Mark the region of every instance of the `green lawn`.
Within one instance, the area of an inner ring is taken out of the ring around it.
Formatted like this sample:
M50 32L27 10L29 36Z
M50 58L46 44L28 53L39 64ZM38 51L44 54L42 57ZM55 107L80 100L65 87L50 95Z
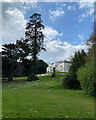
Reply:
M93 97L89 97L84 95L81 90L71 90L63 89L61 85L62 84L62 80L64 76L56 76L56 78L52 78L49 76L43 76L42 78L41 76L39 81L27 82L26 79L28 78L16 78L15 77L14 82L8 83L3 83L3 101L2 105L3 109L3 118L90 118L94 117L94 101ZM24 81L20 81L23 79L24 79Z

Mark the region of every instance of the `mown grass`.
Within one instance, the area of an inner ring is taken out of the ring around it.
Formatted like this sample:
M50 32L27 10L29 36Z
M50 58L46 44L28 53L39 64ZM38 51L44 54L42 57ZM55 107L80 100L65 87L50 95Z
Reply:
M28 78L23 78L24 81L19 81L21 78L16 78L17 81L16 81L9 83L4 83L3 86L3 106L3 118L93 118L94 116L94 101L93 97L89 97L84 95L81 90L71 90L63 89L62 84L62 80L64 76L59 76L59 75L55 77L57 78L51 78L51 76L42 76L39 81L35 81L29 82L25 80Z

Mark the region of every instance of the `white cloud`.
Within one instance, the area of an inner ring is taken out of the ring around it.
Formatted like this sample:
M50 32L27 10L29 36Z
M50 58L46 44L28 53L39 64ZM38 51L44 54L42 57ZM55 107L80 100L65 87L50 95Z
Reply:
M59 60L68 59L72 54L73 56L74 52L78 50L78 49L82 49L82 48L86 49L86 46L84 45L73 46L69 43L65 42L67 41L62 42L60 39L63 34L64 33L60 33L54 29L50 28L51 27L46 27L43 31L43 32L45 36L45 47L47 51L43 52L41 52L40 57L41 58L46 61L49 62L53 62ZM3 43L14 42L17 40L15 39L19 39L24 36L24 27L26 23L26 20L24 19L24 15L26 11L26 8L22 9L23 7L23 2L21 6L20 2L17 6L16 2L14 5L9 5L11 6L7 5L6 7L7 2L6 4L4 3L5 4L2 9L3 15L2 13L3 24L2 22L3 28L3 32L2 30L3 36L2 35L3 39ZM61 14L57 12L55 17L57 17L62 16L64 11L60 13L63 13ZM60 11L59 9L58 11Z
M62 17L64 15L64 11L62 10L56 9L58 10L50 11L52 12L48 14L50 14L49 19L53 21L57 18L60 17Z
M68 10L71 10L71 6L68 6Z
M20 37L24 37L25 28L26 22L26 20L24 18L24 14L17 8L10 9L12 8L7 6L5 7L9 7L7 9L3 9L2 12L3 12L2 19L2 41L3 45L5 43L15 42L16 40L22 38Z
M80 9L85 8L93 8L93 4L94 4L92 1L88 2L84 2L82 1L78 3L79 5L79 7Z
M63 33L61 33L59 34L55 29L48 27L44 27L46 28L42 30L44 34L46 42L49 41L53 40L58 37L63 35Z
M13 2L13 0L2 0L2 2Z
M73 46L69 43L65 42L65 43L61 45L61 44L60 40L58 43L58 40L56 40L54 41L48 42L46 45L46 51L45 52L41 52L40 55L39 59L40 58L44 60L48 63L50 63L61 60L65 60L66 59L67 60L71 57L69 56L73 56L75 54L73 53L79 50L83 50L81 49L87 50L87 46L85 45L81 45Z
M3 2L2 5L2 14L3 12L2 17L2 31L0 33L2 32L2 43L5 44L3 43L15 42L16 40L22 38L20 37L24 37L25 30L25 26L28 21L25 18L25 14L28 9L35 8L37 7L37 3L35 2L27 3L29 2L23 3L25 2L15 2L9 3Z
M46 49L46 51L42 51L40 54L39 58L44 60L48 63L50 63L60 60L64 60L70 58L70 56L72 56L75 54L73 53L79 50L83 50L81 49L87 50L87 46L82 44L81 45L73 46L72 44L65 41L63 43L60 39L60 33L59 33L55 30L49 27L47 27L47 29L46 27L44 31L43 29L43 32L45 36L45 41L44 45Z
M35 2L37 2L37 0L0 0L3 2L25 2L29 3L30 1L30 3Z
M83 19L88 17L89 16L93 15L94 11L94 3L92 2L84 2L80 1L82 2L78 2L79 6L79 9L85 9L85 12L83 13L78 17L79 21L79 22L83 21Z
M84 37L82 34L78 34L80 35L76 35L82 40L84 39Z
M65 7L67 5L65 4L61 5Z
M59 1L55 0L2 0L0 1L7 2L11 2L9 1L16 2L27 2L25 1L30 2L36 2L34 1L43 2L82 2L80 1L85 2L95 2L95 0L57 0Z
M73 10L74 11L76 9L75 6L68 6L68 10Z

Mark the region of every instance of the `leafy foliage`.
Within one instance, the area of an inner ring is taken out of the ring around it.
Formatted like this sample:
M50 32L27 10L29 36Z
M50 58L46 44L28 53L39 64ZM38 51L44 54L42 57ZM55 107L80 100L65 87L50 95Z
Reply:
M96 96L96 36L91 35L90 39L86 42L90 43L91 44L87 44L91 46L89 49L87 59L85 66L84 66L78 70L77 75L78 75L78 79L80 82L82 88L86 95Z
M24 58L21 64L24 68L23 70L24 72L23 71L24 75L24 76L28 76L30 71L29 67L30 69L30 64L31 60L26 58L25 60Z
M34 77L34 75L40 73L44 73L46 70L47 64L43 61L38 61L38 57L37 56L41 51L46 49L43 47L44 38L44 34L43 36L42 30L44 27L44 25L42 25L41 15L36 13L35 13L30 17L30 21L27 23L25 35L26 35L25 38L26 38L25 41L22 37L21 39L16 41L16 44L12 43L3 45L2 57L3 63L3 77L8 77L9 79L7 80L11 81L13 80L13 76L28 76L28 75L32 77L33 79ZM29 60L27 57L31 55L32 57L33 58ZM33 74L33 77L32 76Z
M31 74L30 74L27 80L28 81L35 81L40 79L33 73Z
M75 77L71 75L67 75L63 80L63 87L67 89L80 89L80 83Z
M18 62L16 61L14 65L14 69L13 73L14 71L13 77L18 77L23 76L21 77L26 76L28 76L30 72L34 72L34 63L33 65L31 60L26 58L26 60L25 58L22 62ZM2 57L2 77L8 77L9 75L10 68L10 64L8 63L8 59L6 57ZM38 60L37 63L37 69L36 68L35 66L35 70L37 70L37 71L36 75L37 74L42 74L46 73L46 68L48 67L47 63L42 60ZM31 70L29 69L30 67L31 65Z
M96 81L94 81L96 77L94 75L94 65L91 63L86 63L86 65L79 69L77 74L78 76L78 80L80 80L80 85L81 83L82 88L86 95L92 95L93 96L95 91L94 90L94 86Z
M19 57L18 56L18 50L16 44L12 43L8 44L4 44L2 49L3 49L2 53L2 57L3 63L2 61L3 70L2 68L3 74L5 72L8 77L8 81L13 81L13 77L15 73L16 68L16 64Z
M38 74L41 74L46 73L46 69L48 66L48 64L42 60L38 60Z
M80 89L81 87L80 88L80 83L77 78L77 74L76 74L78 70L78 68L82 67L85 63L86 54L83 49L80 53L80 51L76 52L75 53L74 57L72 59L71 65L69 70L69 74L71 75L69 75L63 79L63 86L64 88L73 89Z
M29 56L30 52L30 49L27 42L26 43L26 39L25 41L22 37L21 39L16 41L16 45L18 49L19 60L22 61L23 61L28 58L25 57Z
M11 81L13 81L13 76L24 76L24 70L25 70L24 66L25 68L24 63L25 59L29 54L29 50L31 49L29 49L27 44L22 37L21 39L16 41L16 44L13 43L1 45L3 46L2 50L3 48L2 55L2 69L3 77L8 77L9 79L8 78L9 83Z

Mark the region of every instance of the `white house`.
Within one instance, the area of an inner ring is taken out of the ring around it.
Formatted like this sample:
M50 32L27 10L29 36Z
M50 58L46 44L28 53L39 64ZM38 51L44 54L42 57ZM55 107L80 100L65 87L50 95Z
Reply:
M70 64L71 66L70 62L64 61L59 61L48 65L47 70L46 72L49 73L53 72L53 67L55 67L56 72L69 72Z

